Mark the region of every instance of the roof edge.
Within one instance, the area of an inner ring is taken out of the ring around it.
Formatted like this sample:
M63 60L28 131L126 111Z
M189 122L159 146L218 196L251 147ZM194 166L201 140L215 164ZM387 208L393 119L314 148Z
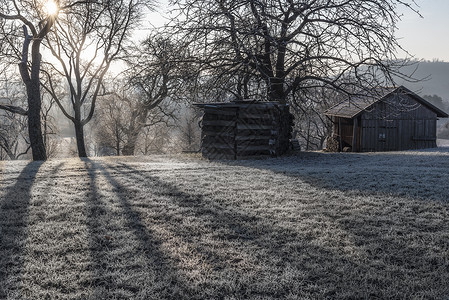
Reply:
M348 100L348 99L343 100L327 109L323 112L327 116L331 116L347 118L353 119L361 114L367 109L368 109L376 103L386 98L391 95L402 91L403 93L413 97L416 101L425 106L429 109L436 113L438 118L448 118L449 114L440 109L423 98L414 92L405 87L402 85L393 89L391 92L387 93L371 104L358 112L352 115L345 115L331 114L327 113L335 107Z
M401 85L401 86L398 87L398 89L402 89L406 93L413 97L419 102L430 109L434 111L437 115L437 117L444 118L448 118L449 116L449 114L445 112L426 100L417 94L405 87Z

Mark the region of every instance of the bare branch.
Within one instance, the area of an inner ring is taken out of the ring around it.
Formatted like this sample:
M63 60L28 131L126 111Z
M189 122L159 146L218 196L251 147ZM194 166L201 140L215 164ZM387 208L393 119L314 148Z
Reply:
M10 105L6 105L0 104L0 109L4 110L17 114L21 115L26 116L28 115L28 111L27 111L20 107Z

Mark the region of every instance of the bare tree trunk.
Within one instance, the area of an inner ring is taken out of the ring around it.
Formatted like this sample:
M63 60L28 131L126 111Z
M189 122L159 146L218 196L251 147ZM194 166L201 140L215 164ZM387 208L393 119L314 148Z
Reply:
M85 146L84 133L84 126L80 123L82 122L74 122L76 142L77 144L78 155L80 158L87 157L87 154Z
M120 156L120 148L121 142L120 137L120 133L117 123L115 126L115 130L116 146L116 155L119 156Z
M82 124L81 117L81 110L80 106L76 106L78 107L75 107L75 113L74 111L75 116L73 120L74 125L75 129L75 133L76 141L77 145L78 155L80 158L87 157L87 153L85 148L84 131L84 125Z
M10 160L17 160L17 156L16 158L15 154L9 149L4 150L6 151L6 153Z
M135 148L137 143L137 139L143 124L145 124L148 113L148 109L144 108L143 108L141 112L136 116L135 115L134 120L131 120L131 125L129 128L127 135L127 139L125 144L122 150L122 154L126 156L133 155L135 154Z
M28 125L29 135L32 151L33 160L45 160L47 159L45 147L42 134L40 112L41 108L40 87L39 89L40 83L38 82L33 82L31 88L31 92L28 97L28 106L29 110L28 117Z
M140 130L140 128L132 128L134 129L130 131L128 135L127 140L122 150L122 154L126 156L130 156L134 155L135 151L135 147L137 142L138 135Z
M317 150L322 150L324 147L324 143L326 139L326 136L322 136L321 138L320 136L320 148Z
M20 73L23 81L25 84L27 92L28 110L28 127L29 135L32 151L33 160L40 160L42 161L47 159L41 126L41 115L40 117L41 107L40 80L39 76L41 59L40 48L40 40L34 40L32 47L32 54L31 75L28 70L28 53L29 45L32 40L32 37L28 35L27 31L24 26L25 41L23 47L22 60L19 66Z
M268 91L267 96L269 101L274 101L278 102L282 104L286 104L287 102L287 97L284 88L284 80L280 78L268 78L270 79L266 81L268 85Z
M310 141L310 119L308 119L307 131L306 146L306 151L311 150L309 149Z

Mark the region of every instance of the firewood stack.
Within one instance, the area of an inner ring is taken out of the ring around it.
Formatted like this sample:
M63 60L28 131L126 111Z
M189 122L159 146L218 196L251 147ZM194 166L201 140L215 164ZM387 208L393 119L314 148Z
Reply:
M293 117L289 111L289 106L273 102L237 101L228 103L200 104L195 104L204 109L204 114L202 124L202 152L203 156L212 159L239 159L257 156L278 156L283 154L289 149L293 123Z
M339 152L340 150L340 146L338 137L334 135L327 137L326 145L327 143L326 150L328 152Z

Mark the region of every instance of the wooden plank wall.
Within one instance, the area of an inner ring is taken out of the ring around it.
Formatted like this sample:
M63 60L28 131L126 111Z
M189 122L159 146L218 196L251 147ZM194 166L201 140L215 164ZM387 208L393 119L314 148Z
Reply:
M345 147L350 147L354 149L353 145L354 139L353 134L354 136L354 119L347 118L333 117L332 121L334 126L333 127L333 136L342 143L341 148L342 149ZM356 135L356 148L358 152L361 144L360 137L361 139L361 130L359 124L355 133ZM341 128L338 127L341 126Z
M249 104L233 107L220 106L212 107L205 107L202 125L202 155L211 159L237 159L249 157L257 155L280 155L286 152L289 147L289 141L291 133L292 121L288 106L270 103Z
M426 107L417 102L408 95L393 95L382 102L376 103L373 108L363 113L361 117L361 151L388 151L429 148L436 147L436 123L437 117L435 113Z
M202 153L204 157L215 159L234 159L236 155L236 151L234 143L235 140L238 108L221 108L205 107L202 123Z

